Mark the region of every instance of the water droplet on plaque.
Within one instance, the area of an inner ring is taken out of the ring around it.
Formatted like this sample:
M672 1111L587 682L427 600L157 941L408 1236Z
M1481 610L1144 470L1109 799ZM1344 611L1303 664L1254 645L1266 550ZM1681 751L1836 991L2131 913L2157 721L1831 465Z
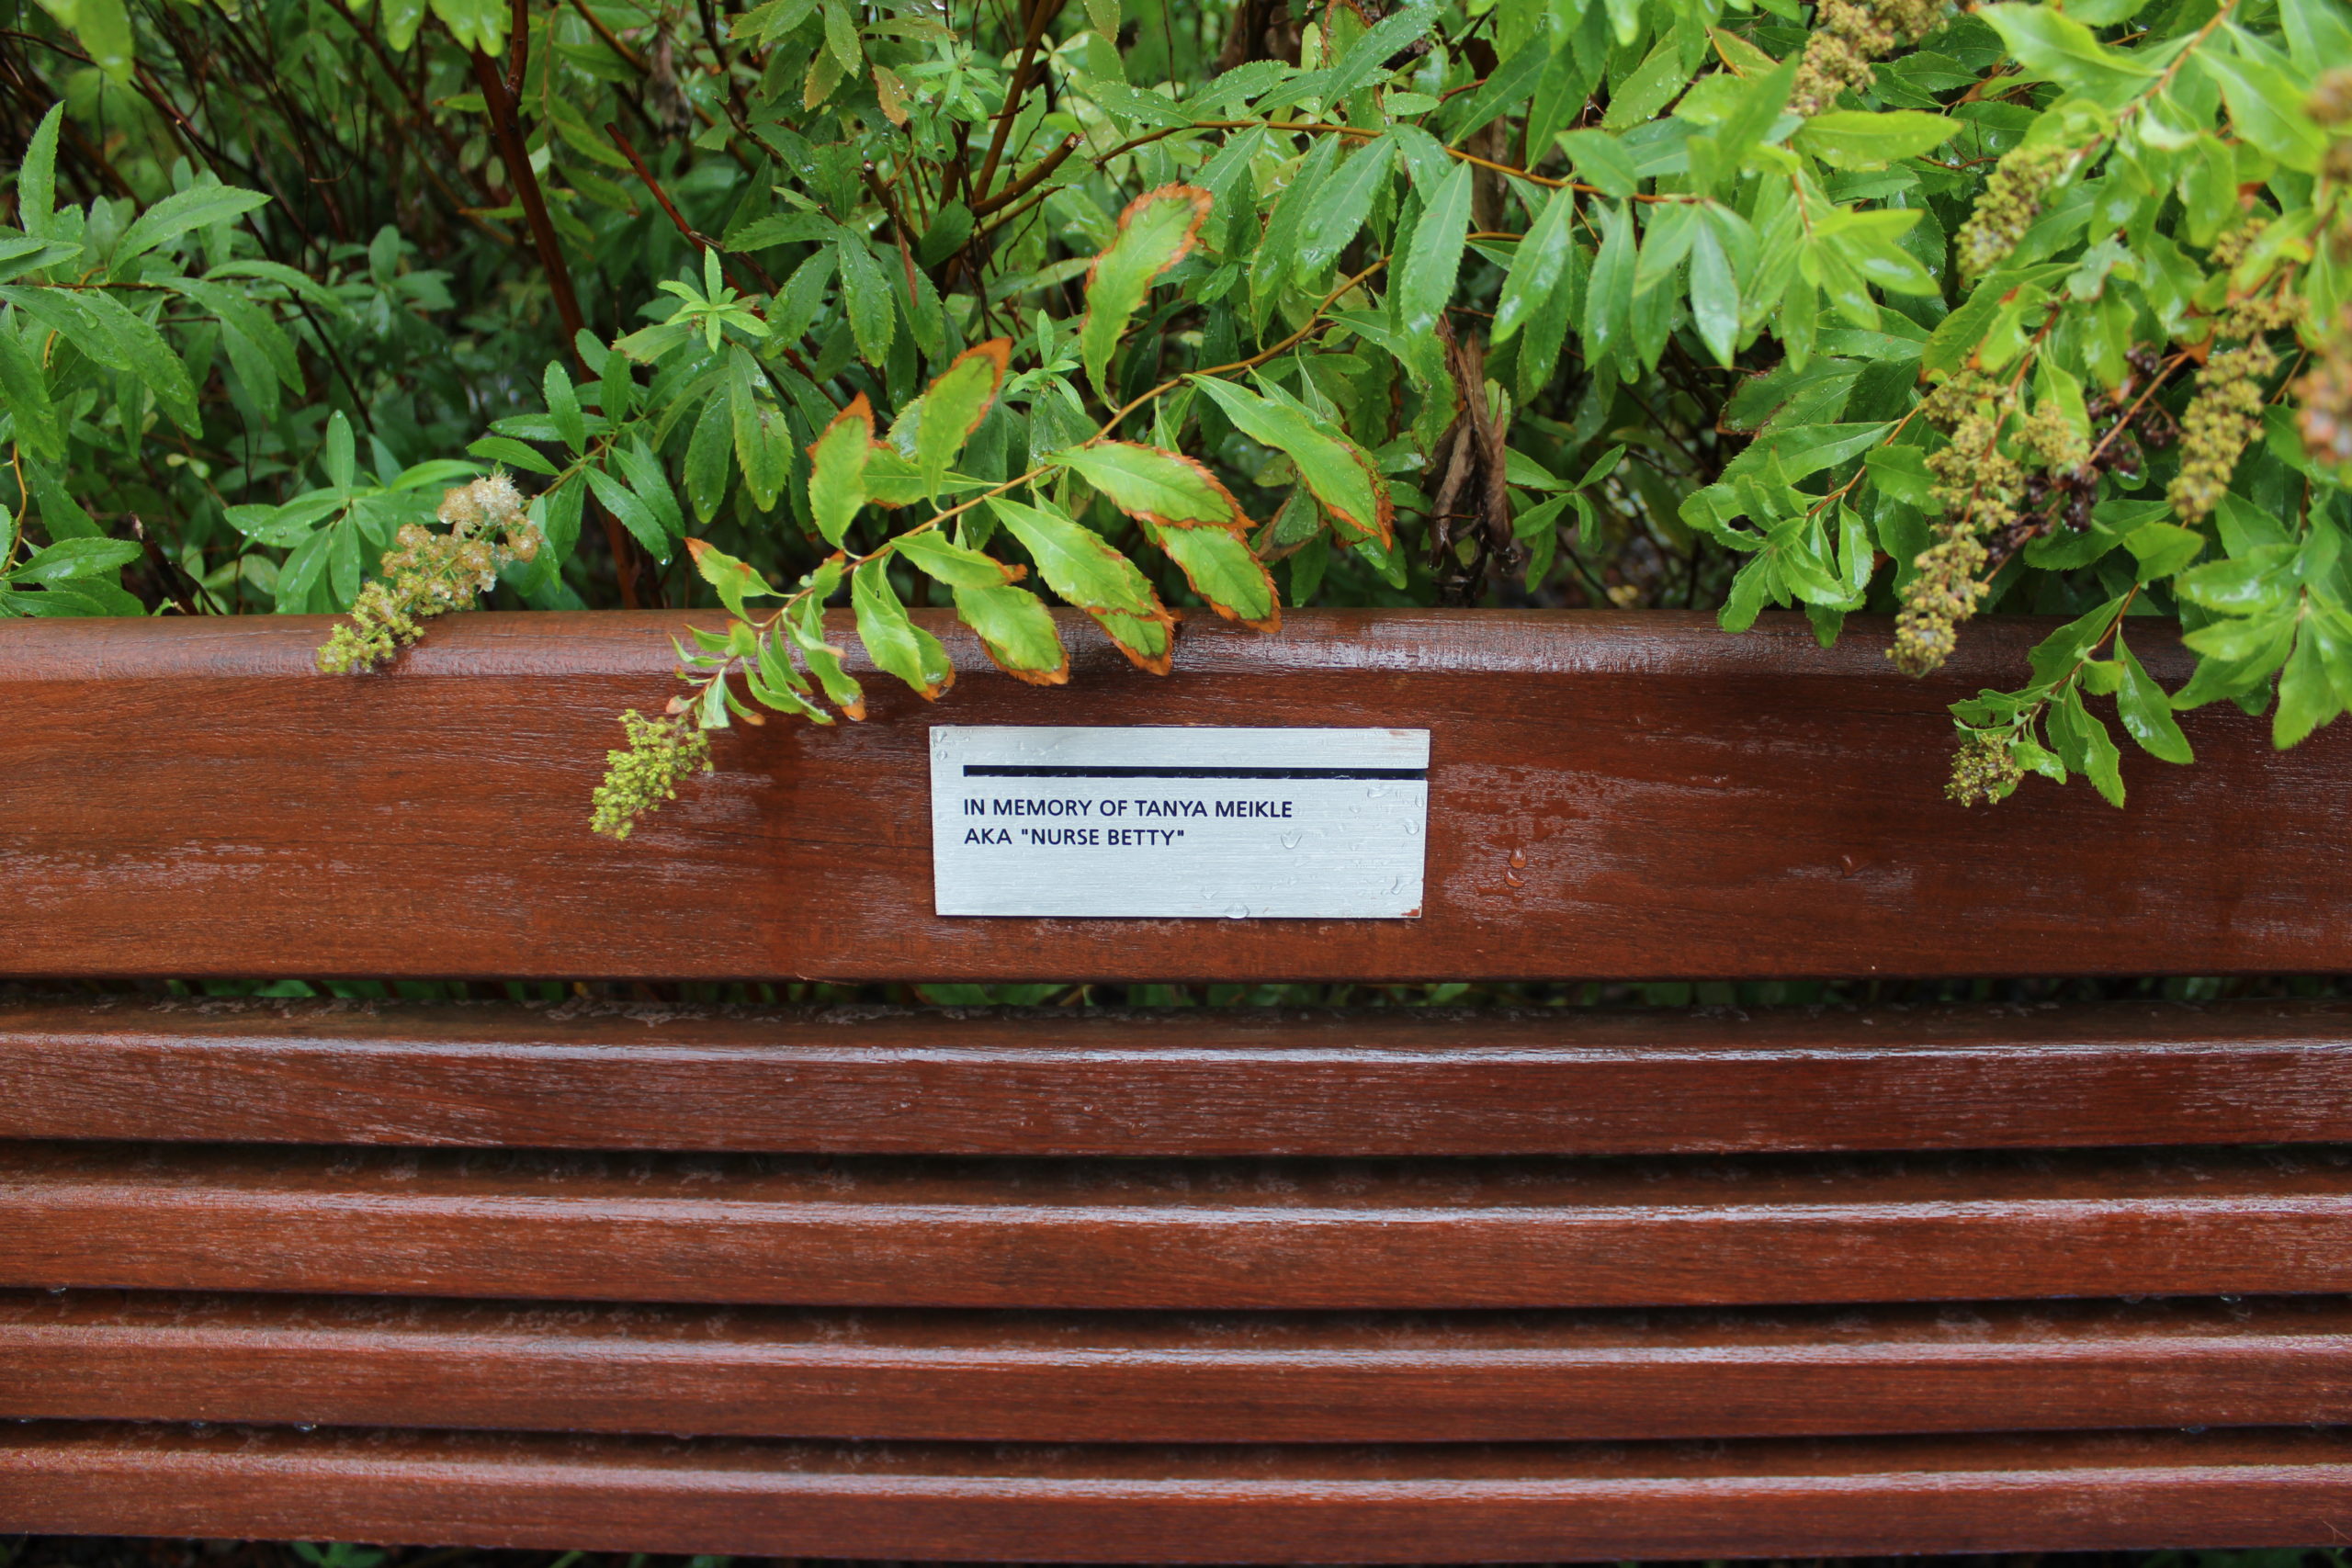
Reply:
M1296 850L1303 838L1303 833L1297 829L1283 834L1281 841L1284 850Z
M1246 906L1238 905L1232 905L1226 911L1226 917L1234 919L1241 919L1249 918L1250 912Z

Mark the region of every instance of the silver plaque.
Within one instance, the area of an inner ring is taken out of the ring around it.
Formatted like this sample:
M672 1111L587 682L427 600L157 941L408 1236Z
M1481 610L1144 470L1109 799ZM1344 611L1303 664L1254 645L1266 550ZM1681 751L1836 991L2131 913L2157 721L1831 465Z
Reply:
M940 916L1253 919L1416 918L1422 908L1429 731L1365 728L940 727L930 730L935 906Z

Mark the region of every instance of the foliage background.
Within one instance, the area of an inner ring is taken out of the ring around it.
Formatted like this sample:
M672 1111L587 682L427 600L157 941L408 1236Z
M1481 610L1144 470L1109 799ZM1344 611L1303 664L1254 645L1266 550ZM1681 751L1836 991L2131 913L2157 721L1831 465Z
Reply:
M1057 682L1063 654L1035 589L1083 607L1141 663L1165 661L1171 607L1202 606L1272 630L1285 604L1687 605L1742 629L1768 604L1802 605L1826 640L1852 611L1897 612L1896 663L1921 671L1985 608L2068 616L2012 689L1960 705L1956 797L1997 800L2030 771L2123 795L2112 728L2168 761L2190 759L2173 709L2233 699L2294 743L2352 698L2352 585L2341 544L2352 433L2352 322L2346 322L2352 16L2340 0L2082 0L1951 7L1928 0L20 0L0 44L14 229L0 230L0 389L8 454L0 612L46 615L356 611L327 667L379 665L445 607L718 604L671 717L635 721L597 812L618 833L704 760L701 730L775 710L824 721L862 705L814 612L847 604L876 665L933 694L950 675L906 605L951 604L1015 674ZM2131 617L2176 615L2201 662L2188 689L2163 693L2131 653ZM496 467L522 486L446 503L443 492Z

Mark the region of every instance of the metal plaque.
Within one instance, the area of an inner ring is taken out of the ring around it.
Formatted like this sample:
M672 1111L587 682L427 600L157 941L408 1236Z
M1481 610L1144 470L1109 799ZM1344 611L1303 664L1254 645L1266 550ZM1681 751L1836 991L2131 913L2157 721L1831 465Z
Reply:
M941 727L930 730L935 906L940 916L1400 919L1418 917L1422 906L1429 731L1361 728Z

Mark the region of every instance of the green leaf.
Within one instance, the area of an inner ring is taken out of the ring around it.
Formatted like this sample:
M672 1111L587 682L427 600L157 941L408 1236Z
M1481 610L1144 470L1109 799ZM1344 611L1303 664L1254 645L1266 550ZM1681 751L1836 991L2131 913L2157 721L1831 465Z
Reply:
M77 301L109 338L120 363L154 394L157 403L185 430L194 435L201 433L195 384L185 363L153 322L126 307L107 290L93 289L80 295Z
M1084 290L1088 308L1078 335L1079 353L1090 378L1106 403L1116 403L1108 381L1108 366L1134 312L1141 305L1154 280L1189 254L1213 204L1209 192L1189 185L1168 185L1140 195L1122 211L1114 239L1094 259Z
M224 186L197 186L166 197L146 209L124 231L112 253L112 265L119 271L124 263L174 240L188 231L227 221L266 204L270 197L260 193Z
M842 649L824 640L822 604L839 583L842 567L838 557L811 575L809 591L797 606L785 616L785 629L811 673L817 676L827 695L851 719L863 721L865 712L862 686L842 667Z
M1695 232L1690 261L1690 302L1693 325L1719 365L1731 367L1736 355L1741 321L1741 302L1736 280L1712 224L1701 224Z
M1562 132L1556 137L1557 145L1567 154L1578 175L1602 194L1621 200L1635 194L1640 184L1634 162L1618 137L1604 130L1588 129Z
M51 233L54 207L54 167L64 104L53 104L40 119L21 157L17 185L19 224L28 235L43 238Z
M1140 570L1099 536L1055 512L998 497L988 502L993 514L1028 551L1044 582L1063 598L1097 619L1134 661L1159 674L1169 669L1167 629L1173 622Z
M1940 115L1907 110L1874 112L1833 109L1813 116L1793 134L1792 145L1834 167L1856 170L1879 169L1905 159L1922 156L1965 128L1962 121Z
M839 547L856 515L868 498L864 476L874 445L873 415L865 396L861 392L830 423L808 449L812 468L808 482L811 514L818 530L830 545Z
M732 435L729 396L723 389L707 398L691 433L685 457L684 475L689 501L699 522L707 525L716 515L725 497L730 474L729 463Z
M1340 434L1323 426L1296 406L1270 400L1231 382L1196 375L1191 383L1209 397L1244 434L1289 457L1310 492L1340 525L1346 536L1378 538L1385 546L1392 536L1394 509L1387 489L1368 456Z
M916 434L916 457L926 498L937 497L944 478L987 412L1007 371L1012 345L1008 339L997 338L964 352L938 377L922 399Z
M0 321L0 403L13 418L16 442L19 446L49 461L61 461L66 453L63 440L43 373L12 322Z
M2202 551L2206 541L2198 531L2159 522L2145 524L2124 536L2124 545L2138 562L2137 581L2143 585L2176 574L2188 568Z
M133 541L86 537L60 540L41 548L5 575L7 581L22 584L46 584L95 577L116 570L140 558L142 547Z
M1317 200L1323 183L1335 164L1342 139L1335 136L1319 139L1301 161L1288 186L1280 194L1262 234L1249 263L1252 322L1262 326L1295 265L1307 209Z
M884 267L862 241L845 236L835 247L842 279L844 302L860 356L870 366L880 367L887 363L895 326L896 308L891 284Z
M762 511L773 509L790 476L789 431L780 410L757 393L763 378L750 354L739 345L729 345L727 394L733 444L738 463L753 501Z
M883 558L876 557L856 567L852 578L852 604L859 636L875 667L903 681L926 701L934 700L953 684L956 674L944 645L932 634L913 625L890 585Z
M1452 296L1466 239L1472 202L1472 168L1460 163L1432 194L1413 231L1408 254L1404 258L1392 294L1392 318L1399 333L1417 334L1431 332Z
M469 454L492 462L507 464L532 473L553 477L560 470L542 455L526 443L508 437L492 434L478 438L467 447Z
M337 411L329 419L326 429L322 462L323 471L329 484L338 491L348 491L353 488L356 475L354 433L343 412Z
M1235 498L1204 465L1194 459L1146 445L1104 440L1056 452L1051 460L1078 473L1129 515L1158 525L1183 529L1204 525L1217 527L1245 525L1250 523Z
M2054 6L2014 1L1978 7L1976 15L1993 27L2028 76L2051 81L2111 108L2121 107L2159 74L2158 67L2101 44L2088 28Z
M990 589L1009 583L1021 574L1019 568L1010 568L981 552L954 544L933 530L902 535L891 541L897 554L933 578L954 589Z
M1069 660L1049 609L1036 595L1022 588L1001 584L976 588L956 588L952 594L958 617L978 635L985 650L1000 667L1022 681L1035 684L1062 684L1068 681Z
M132 73L135 46L132 27L124 0L74 0L70 6L61 6L56 0L43 0L46 8L70 25L94 64L116 85L129 84Z
M1272 578L1238 533L1219 528L1166 528L1158 535L1162 549L1183 573L1196 593L1224 618L1238 620L1263 633L1280 630L1279 599Z
M744 601L751 597L775 597L774 591L755 569L698 538L686 539L687 549L698 574L714 588L727 610L740 620L745 617ZM594 470L589 470L592 482L596 476Z
M1599 375L1599 367L1623 350L1630 352L1633 331L1634 283L1636 257L1633 220L1622 203L1596 204L1604 236L1588 288L1584 333L1586 358Z
M2120 755L2104 724L2086 710L2079 686L2069 684L2049 710L2045 723L2056 751L2068 767L2084 774L2110 807L2122 807L2126 798L2120 771Z
M666 564L673 553L671 536L657 513L620 479L595 467L583 470L590 487L599 503L605 506L655 560Z
M550 361L546 367L543 378L543 392L549 414L562 439L575 456L585 452L588 437L583 415L569 374L560 362Z
M1388 178L1395 151L1394 138L1381 137L1349 153L1335 173L1323 183L1306 209L1299 232L1292 275L1300 279L1312 278L1333 262L1358 233Z
M2299 627L2294 646L2279 674L2277 706L2273 717L2273 741L2276 748L2283 750L2301 742L2315 729L2331 722L2344 711L2344 702L2328 675L2321 641L2307 621Z
M2127 733L2148 753L2168 762L2186 764L2193 761L2190 746L2173 715L2169 697L2147 672L2119 630L2113 644L2122 678L2116 694L2118 715Z
M1491 335L1497 345L1510 341L1528 317L1566 282L1573 245L1576 193L1565 187L1554 192L1517 249L1498 302Z
M2327 149L2328 138L2303 109L2304 95L2280 71L2263 61L2209 48L2197 52L2196 61L2220 87L2236 133L2288 168L2305 174L2316 173Z

